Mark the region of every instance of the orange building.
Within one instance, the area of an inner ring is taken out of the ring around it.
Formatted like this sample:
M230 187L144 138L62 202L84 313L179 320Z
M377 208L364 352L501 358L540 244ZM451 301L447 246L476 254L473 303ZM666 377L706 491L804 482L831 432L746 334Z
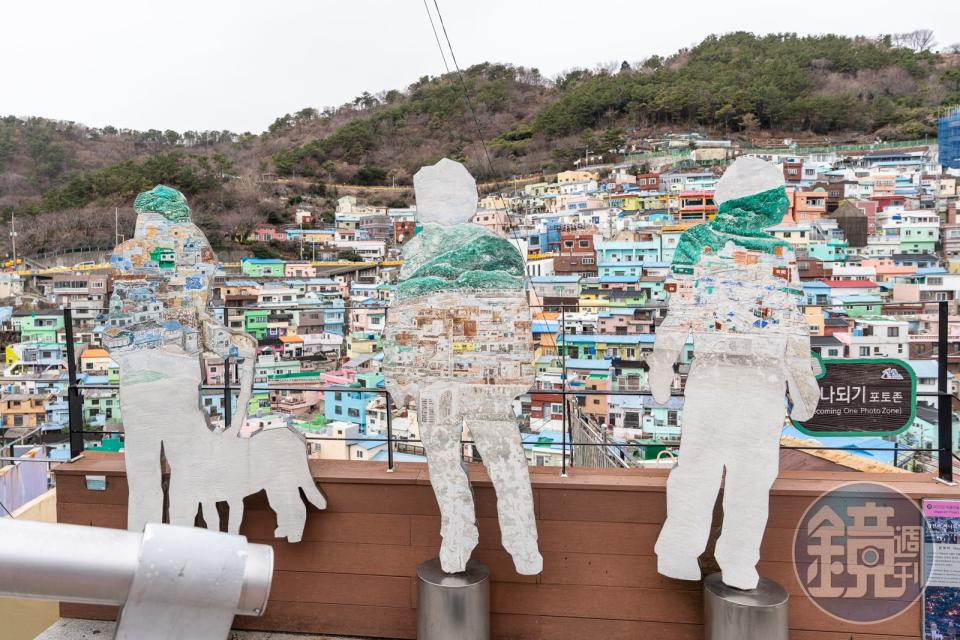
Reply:
M804 190L787 191L789 206L787 216L795 223L806 223L818 221L827 214L827 191L819 190L808 191Z

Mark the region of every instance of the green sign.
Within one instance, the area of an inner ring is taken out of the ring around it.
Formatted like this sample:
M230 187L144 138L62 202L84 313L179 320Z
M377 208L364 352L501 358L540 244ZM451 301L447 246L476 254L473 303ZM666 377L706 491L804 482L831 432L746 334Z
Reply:
M823 359L814 354L820 365L820 372L817 377L820 388L820 399L814 417L804 422L794 421L794 425L803 433L814 436L890 436L900 434L914 422L916 411L916 375L910 366L902 360L891 358L861 359Z

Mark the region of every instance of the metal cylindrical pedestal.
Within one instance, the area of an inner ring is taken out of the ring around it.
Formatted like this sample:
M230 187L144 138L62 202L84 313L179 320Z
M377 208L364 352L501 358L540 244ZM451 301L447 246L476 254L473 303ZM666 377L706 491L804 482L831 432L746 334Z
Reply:
M465 572L456 574L443 573L439 559L433 559L418 566L417 573L418 577L417 640L490 640L489 585L489 570L481 563L471 560L467 564Z
M757 589L750 591L744 591L728 586L722 582L720 573L713 573L704 580L705 640L788 640L788 593L781 585L761 577Z

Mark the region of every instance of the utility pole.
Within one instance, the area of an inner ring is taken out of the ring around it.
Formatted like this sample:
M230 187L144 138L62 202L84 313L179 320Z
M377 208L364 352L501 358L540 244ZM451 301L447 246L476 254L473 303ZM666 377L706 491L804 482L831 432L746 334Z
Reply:
M302 220L299 225L300 234L300 259L302 262L303 258L303 231Z
M11 211L11 230L9 234L11 238L12 247L13 263L13 270L14 272L18 271L17 266L17 258L16 241L17 233L15 227L15 213Z

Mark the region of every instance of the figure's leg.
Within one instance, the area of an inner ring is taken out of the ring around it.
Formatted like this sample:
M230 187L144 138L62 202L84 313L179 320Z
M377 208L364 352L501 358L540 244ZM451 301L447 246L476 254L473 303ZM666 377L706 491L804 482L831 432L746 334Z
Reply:
M688 393L685 400L682 432L678 465L672 471L667 482L667 518L654 548L658 557L658 570L662 575L683 580L700 580L702 576L698 561L708 542L714 507L722 480L723 468L721 457L716 454L717 440L714 436L714 425L716 421L716 398L698 391L688 384Z
M467 418L466 423L484 461L496 491L498 516L503 547L512 555L517 572L522 575L537 575L543 570L543 560L537 545L538 537L530 478L517 423L514 419L499 419Z
M162 485L161 462L162 442L158 431L146 429L138 429L133 425L126 427L124 456L129 495L128 504L128 530L142 532L146 523L161 523L163 519L164 494Z
M768 517L769 491L778 474L779 464L779 445L785 411L783 402L784 388L781 382L766 388L755 387L754 395L743 400L744 408L738 416L739 424L736 431L729 434L724 484L722 533L716 544L715 557L722 570L724 583L740 589L755 589L760 579L756 570L760 548Z
M455 391L449 388L423 391L418 398L418 416L433 417L420 423L421 437L426 454L431 482L441 514L441 529L442 543L440 553L441 566L446 573L455 573L464 571L471 554L478 542L473 496L462 463L462 451L460 441L462 429L460 421L456 420Z

